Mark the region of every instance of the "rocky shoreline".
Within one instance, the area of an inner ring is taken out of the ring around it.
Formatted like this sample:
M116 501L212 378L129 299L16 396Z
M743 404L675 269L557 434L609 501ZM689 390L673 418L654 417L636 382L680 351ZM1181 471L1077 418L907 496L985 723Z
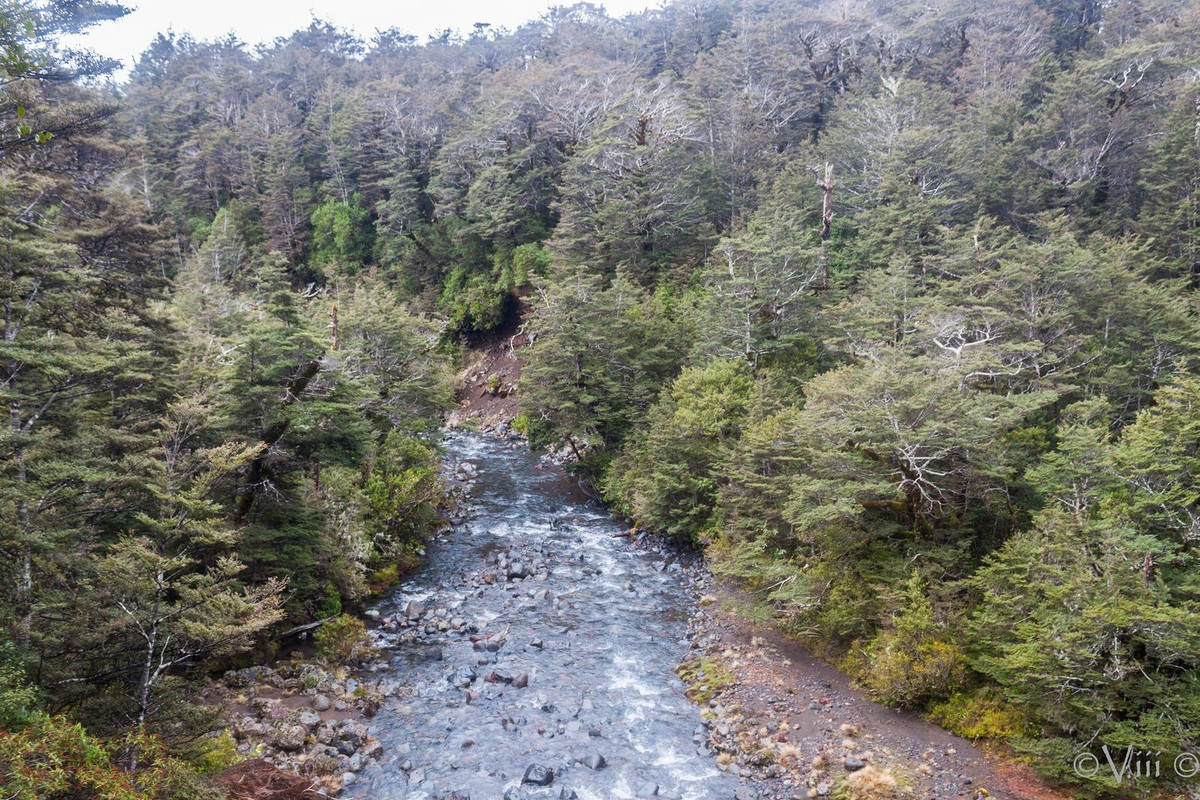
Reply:
M361 665L352 678L346 668L333 668L301 659L289 659L270 666L258 666L229 671L209 688L209 698L225 707L229 734L233 737L239 757L261 759L283 771L314 779L324 794L335 794L354 781L356 774L382 754L382 745L370 735L369 722L387 699L403 696L404 688L390 681L370 678L372 671L381 668L377 662Z

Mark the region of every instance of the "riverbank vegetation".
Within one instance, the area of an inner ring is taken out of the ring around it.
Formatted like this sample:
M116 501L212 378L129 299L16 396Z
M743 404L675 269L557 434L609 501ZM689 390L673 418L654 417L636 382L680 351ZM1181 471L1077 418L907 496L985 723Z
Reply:
M519 417L533 444L564 446L614 505L642 527L704 545L716 570L750 584L797 635L812 637L882 701L925 710L959 731L1004 739L1052 775L1095 793L1114 788L1102 772L1089 781L1070 773L1074 753L1131 747L1170 754L1200 749L1200 623L1194 549L1200 530L1196 285L1200 262L1200 15L1183 0L1013 0L945 3L689 0L617 21L582 3L520 28L416 39L391 29L366 42L322 22L260 48L165 34L150 45L120 88L96 88L113 63L55 46L59 38L123 13L112 3L0 3L0 227L5 326L0 390L10 415L1 438L0 764L43 734L134 781L123 796L157 796L128 775L193 761L207 723L191 692L196 672L262 646L279 625L332 617L396 576L435 521L437 449L428 436L450 402L448 353L509 322L519 296L532 301ZM46 713L84 728L47 725Z

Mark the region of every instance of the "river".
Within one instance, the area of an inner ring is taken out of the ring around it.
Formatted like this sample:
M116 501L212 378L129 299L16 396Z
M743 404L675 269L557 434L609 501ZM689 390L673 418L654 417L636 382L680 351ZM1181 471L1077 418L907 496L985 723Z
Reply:
M687 568L675 556L611 536L622 529L604 507L586 496L562 469L500 439L455 432L447 440L447 464L476 470L464 523L429 545L425 565L374 608L383 623L374 633L389 665L379 677L405 685L405 691L382 709L374 721L373 734L384 746L384 756L357 776L344 797L409 800L471 797L475 800L554 797L600 800L643 797L727 800L735 795L736 779L717 768L696 710L672 670L688 650L686 623L694 601L688 587Z

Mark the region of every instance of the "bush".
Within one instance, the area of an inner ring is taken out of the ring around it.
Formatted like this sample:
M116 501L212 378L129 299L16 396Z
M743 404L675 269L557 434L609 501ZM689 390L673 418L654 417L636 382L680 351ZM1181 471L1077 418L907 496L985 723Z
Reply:
M918 577L914 575L906 588L905 606L896 619L895 627L881 632L864 648L856 648L847 659L847 668L870 694L886 704L903 707L920 707L931 701L946 697L962 685L966 675L966 653L960 645L950 640L945 631L936 622L931 604Z
M510 424L511 429L518 434L523 435L527 435L529 430L530 420L528 413L523 410L513 418Z
M7 641L0 641L0 728L16 728L26 723L35 709L37 701L37 692L30 682L14 645Z
M314 636L314 642L320 657L329 662L337 664L347 663L366 654L370 649L370 642L364 623L356 617L344 614L330 620L320 627Z
M438 471L438 458L435 449L416 438L392 430L380 448L365 484L366 518L374 531L373 546L376 556L388 562L398 562L419 541L432 533L437 523L437 508L443 497Z
M168 800L215 799L218 795L202 788L194 773L185 764L167 755L161 743L153 737L134 732L110 741L102 741L88 734L83 727L64 718L38 715L20 732L0 732L0 796L8 800L47 800L77 798L96 800ZM137 772L130 772L125 767L136 760Z
M533 278L545 276L552 260L549 250L538 243L527 243L514 248L512 255L513 288L516 289L529 284Z
M223 730L205 740L203 750L194 760L194 765L198 773L202 775L215 775L243 761L243 757L238 753L236 740L228 730Z
M928 715L930 720L960 736L972 739L992 739L1003 740L1024 734L1028 723L1017 710L1003 703L997 691L989 689L953 693L947 700L933 704Z
M614 465L605 483L606 496L623 512L629 512L640 526L678 538L699 541L711 527L718 497L718 467L723 447L737 436L754 396L754 379L745 363L738 361L718 361L704 368L685 368L648 414L648 429L630 442Z

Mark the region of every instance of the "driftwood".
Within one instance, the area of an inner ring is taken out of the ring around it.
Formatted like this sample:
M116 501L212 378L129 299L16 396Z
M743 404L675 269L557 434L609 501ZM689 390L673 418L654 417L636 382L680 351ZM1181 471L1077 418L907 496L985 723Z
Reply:
M328 617L323 619L308 623L296 626L280 634L278 638L286 638L318 628L334 617Z

